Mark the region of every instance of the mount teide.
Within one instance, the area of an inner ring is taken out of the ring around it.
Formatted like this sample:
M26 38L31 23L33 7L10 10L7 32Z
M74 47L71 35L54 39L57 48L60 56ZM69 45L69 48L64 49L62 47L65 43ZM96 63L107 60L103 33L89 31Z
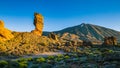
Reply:
M64 35L64 33L66 33L75 34L79 36L81 40L89 41L96 42L102 42L105 36L108 36L106 37L111 36L115 36L117 39L119 43L120 41L120 32L116 31L112 29L106 28L101 26L90 24L81 23L83 24L71 27L66 28L59 31L52 31L55 32L53 33L60 34L60 36ZM45 32L42 34L46 35L50 32Z

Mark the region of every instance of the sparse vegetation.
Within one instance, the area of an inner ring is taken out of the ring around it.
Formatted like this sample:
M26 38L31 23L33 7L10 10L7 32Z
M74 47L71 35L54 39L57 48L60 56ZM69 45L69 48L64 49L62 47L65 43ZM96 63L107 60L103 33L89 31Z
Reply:
M100 47L102 46L93 46L95 47L90 48L92 47L79 47L79 48L81 51L81 53L77 52L71 53L73 52L66 54L59 54L55 56L48 56L44 57L40 56L42 57L32 58L33 57L27 58L22 58L14 60L6 61L4 60L3 62L1 59L0 63L0 67L1 65L5 67L9 66L11 68L15 67L22 68L40 68L38 67L45 68L58 68L62 67L67 68L79 68L77 67L84 68L97 68L109 66L110 67L112 66L114 68L119 68L120 66L120 60L119 56L120 58L119 54L120 52L116 52L120 50L120 48L119 48L115 46L113 50L113 48L109 48L110 47L112 46ZM108 47L109 49L107 49Z
M3 68L7 66L8 64L8 62L4 60L1 60L0 63L0 68Z
M45 68L62 68L60 67L67 68L97 68L102 67L100 68L107 66L115 68L120 67L120 54L120 47L115 45L116 46L109 45L111 46L105 45L100 45L84 46L80 45L78 46L71 43L71 45L62 44L58 43L61 41L57 41L52 39L45 36L37 36L32 33L26 33L28 32L20 33L13 32L13 35L16 37L4 43L0 43L0 59L4 58L2 57L9 59L7 60L0 60L0 66L4 68L23 68L40 68L38 67ZM62 51L67 54L60 54L53 56L46 56L44 57L42 56L34 58L33 57L23 58L19 58L20 57L22 57L24 55L29 55L42 53L47 52L52 52L50 51L54 52L58 51ZM16 58L18 57L19 59L11 60L8 58Z

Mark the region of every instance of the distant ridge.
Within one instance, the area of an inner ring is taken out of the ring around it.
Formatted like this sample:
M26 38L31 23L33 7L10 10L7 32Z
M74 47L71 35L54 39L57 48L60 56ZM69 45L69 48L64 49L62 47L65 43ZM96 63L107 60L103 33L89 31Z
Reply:
M113 36L117 37L119 43L120 41L120 32L112 29L100 26L91 24L87 24L83 23L82 24L75 26L66 28L59 31L52 31L57 34L58 34L62 35L61 36L65 33L75 34L79 36L81 40L92 41L98 41L96 42L101 41L102 42L104 37L107 36L108 37L109 36ZM43 35L45 35L49 34L49 32L44 32Z

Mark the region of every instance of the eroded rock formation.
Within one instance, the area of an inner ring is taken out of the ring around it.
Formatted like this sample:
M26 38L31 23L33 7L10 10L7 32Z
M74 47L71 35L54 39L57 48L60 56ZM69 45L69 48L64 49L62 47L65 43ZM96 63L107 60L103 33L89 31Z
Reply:
M58 41L58 36L52 32L50 33L49 33L48 37L51 39Z
M33 33L40 36L42 35L43 26L44 26L43 20L43 16L42 15L38 13L34 13L34 20L35 30L32 31L32 33Z
M66 33L64 33L61 37L61 41L65 43L65 45L69 45L78 46L82 45L82 43L83 41L78 38L80 37L74 34ZM69 43L68 44L68 42L69 42Z
M4 23L1 19L0 21L0 42L2 42L8 40L9 40L14 37L11 31L4 27Z
M104 39L104 43L102 44L107 45L117 45L117 38L113 36L109 37L105 37Z

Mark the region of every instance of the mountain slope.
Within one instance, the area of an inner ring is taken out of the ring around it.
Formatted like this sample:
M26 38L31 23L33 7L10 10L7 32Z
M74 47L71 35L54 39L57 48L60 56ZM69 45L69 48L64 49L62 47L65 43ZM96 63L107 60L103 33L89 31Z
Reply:
M106 36L113 36L117 37L117 38L120 43L120 32L116 31L115 30L103 27L91 24L87 24L83 23L80 25L79 25L72 27L66 28L62 30L58 31L54 31L54 33L62 35L65 33L75 34L79 36L81 40L86 40L95 42L94 41L96 42L103 41L103 38ZM49 33L48 31L47 33Z

